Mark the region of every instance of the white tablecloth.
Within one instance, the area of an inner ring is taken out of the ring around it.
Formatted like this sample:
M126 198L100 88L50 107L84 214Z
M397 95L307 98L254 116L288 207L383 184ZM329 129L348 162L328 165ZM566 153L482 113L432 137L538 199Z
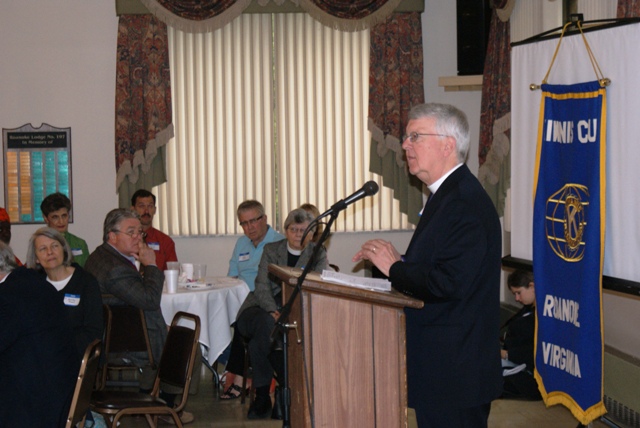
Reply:
M170 324L175 314L180 311L191 313L199 316L201 321L200 343L207 347L207 359L211 365L230 343L232 338L230 325L234 322L238 311L250 291L245 282L239 279L227 277L206 277L206 284L213 284L203 288L191 289L179 287L177 293L171 294L164 292L161 301L161 309L166 323Z

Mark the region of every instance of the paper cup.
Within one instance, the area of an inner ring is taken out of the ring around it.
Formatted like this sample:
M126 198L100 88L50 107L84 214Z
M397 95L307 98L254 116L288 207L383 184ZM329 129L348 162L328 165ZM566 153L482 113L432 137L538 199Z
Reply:
M191 263L182 263L181 266L182 274L185 278L187 280L192 281L193 279L194 269L194 265Z
M178 282L178 277L179 271L177 270L165 270L164 272L165 276L165 280L166 284L167 292L172 294L177 292Z

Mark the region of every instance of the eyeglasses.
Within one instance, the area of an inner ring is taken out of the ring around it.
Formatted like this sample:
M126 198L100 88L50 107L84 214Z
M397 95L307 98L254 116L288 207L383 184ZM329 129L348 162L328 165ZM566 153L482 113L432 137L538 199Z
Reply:
M411 143L415 143L423 136L432 136L447 137L451 137L448 135L432 133L421 133L413 132L411 133L403 136L401 141L403 142L407 140L408 138Z
M305 232L306 228L301 228L289 227L287 230L297 235L298 234L302 234Z
M245 227L252 225L253 225L259 221L264 217L264 215L260 215L259 217L252 219L240 222L239 225L244 228Z
M112 231L116 233L121 233L127 235L132 238L138 237L138 236L142 238L144 240L146 237L146 233L141 229L140 229L136 231L129 231L125 232L117 230Z

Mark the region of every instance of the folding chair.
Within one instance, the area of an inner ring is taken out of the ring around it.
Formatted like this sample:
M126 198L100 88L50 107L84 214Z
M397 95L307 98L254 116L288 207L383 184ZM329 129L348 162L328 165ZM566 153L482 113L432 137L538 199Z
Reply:
M154 367L154 362L143 310L132 306L103 305L104 312L105 328L104 354L100 385L101 390L107 385L112 386L139 386L139 382L135 380L122 380L122 373L129 371L142 371L142 364L136 364L135 359L129 357L135 353L142 356L141 360L148 360L149 366ZM118 374L117 379L109 379L110 370ZM115 356L119 356L117 363L109 360Z
M185 407L188 397L196 355L196 350L199 345L200 321L199 316L179 311L174 317L169 330L152 391L150 394L128 391L95 391L91 400L91 409L103 415L107 421L112 416L111 426L115 428L121 416L136 414L144 414L150 427L155 427L158 415L170 415L178 427L183 427L178 414ZM166 402L159 397L161 384L182 388L182 393L177 397L175 407L169 407ZM195 327L191 328L182 325L185 321Z
M75 428L79 422L80 428L84 428L86 415L89 409L89 405L100 359L100 349L101 341L97 339L88 345L83 357L76 384L66 424L66 428Z

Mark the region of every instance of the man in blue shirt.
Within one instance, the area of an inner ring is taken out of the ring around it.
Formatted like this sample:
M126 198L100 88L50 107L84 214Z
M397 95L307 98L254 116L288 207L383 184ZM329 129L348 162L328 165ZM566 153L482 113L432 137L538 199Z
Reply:
M284 236L269 226L263 205L255 200L248 200L241 203L237 209L237 215L240 225L243 229L244 235L238 239L229 263L228 276L241 278L253 292L255 288L255 280L265 244L282 240ZM234 335L229 350L228 362L226 366L226 376L225 391L220 398L224 400L236 398L240 396L244 366L244 348L243 341L235 328Z
M255 200L248 200L243 202L238 206L237 213L239 223L243 230L244 236L240 237L236 244L231 258L229 264L228 276L241 278L247 285L252 292L255 288L255 279L257 275L259 263L261 258L264 246L268 243L284 240L284 236L269 226L267 222L267 216L261 203Z

